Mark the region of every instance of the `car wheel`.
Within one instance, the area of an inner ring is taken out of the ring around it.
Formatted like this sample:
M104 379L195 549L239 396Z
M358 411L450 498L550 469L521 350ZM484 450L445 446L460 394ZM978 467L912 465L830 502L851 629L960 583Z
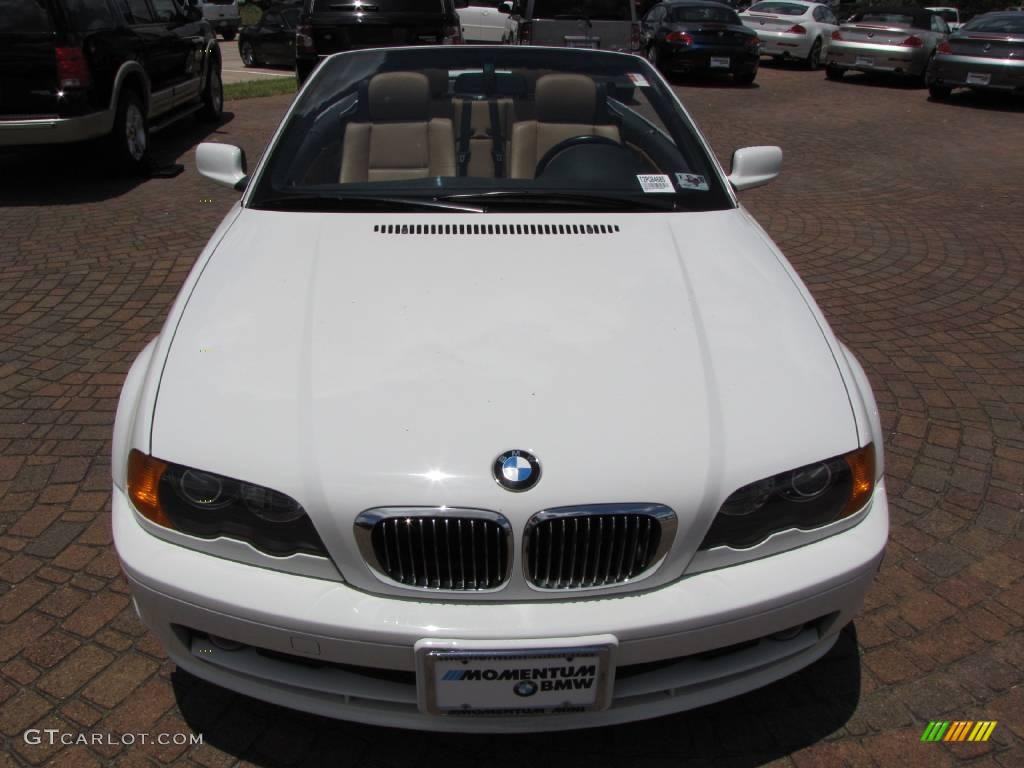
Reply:
M149 131L145 108L141 98L135 90L125 90L120 93L112 132L108 138L109 146L113 161L118 168L129 173L140 173L147 167L149 159Z
M821 61L821 55L822 45L820 37L813 44L807 57L804 62L806 68L813 71L819 69Z
M826 79L838 81L842 79L844 75L844 71L842 68L831 65L826 65Z
M750 85L755 81L757 73L757 68L749 72L738 73L734 74L734 82L740 85Z
M223 110L223 86L219 62L211 60L211 66L202 98L202 108L199 113L201 119L212 122L220 122Z
M235 31L226 31L222 33L222 35L224 40L229 42L235 39L236 33Z
M932 83L929 87L929 93L932 99L941 101L947 99L951 94L952 88L948 86L940 85Z
M244 66L249 67L257 66L258 63L255 57L255 52L251 42L242 42L240 49L240 56Z

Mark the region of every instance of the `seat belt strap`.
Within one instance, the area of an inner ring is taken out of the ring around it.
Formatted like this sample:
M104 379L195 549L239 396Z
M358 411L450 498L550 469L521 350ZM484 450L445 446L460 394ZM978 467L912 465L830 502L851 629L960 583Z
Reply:
M470 148L470 141L472 130L471 120L472 116L472 101L464 99L461 103L460 128L459 141L457 155L457 171L458 175L463 177L467 175L469 159L471 155Z
M488 99L490 114L492 141L492 157L494 162L495 178L504 178L505 149L499 105L495 98Z

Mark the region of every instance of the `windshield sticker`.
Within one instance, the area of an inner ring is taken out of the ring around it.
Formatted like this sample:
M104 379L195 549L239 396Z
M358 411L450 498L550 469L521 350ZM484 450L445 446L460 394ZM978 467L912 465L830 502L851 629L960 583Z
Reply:
M642 74L630 72L628 76L630 80L635 86L640 87L649 87L649 83L645 77Z
M645 193L673 193L674 191L670 178L666 175L662 174L642 174L636 176Z
M709 186L704 176L692 174L680 173L675 174L677 185L684 190L709 191Z

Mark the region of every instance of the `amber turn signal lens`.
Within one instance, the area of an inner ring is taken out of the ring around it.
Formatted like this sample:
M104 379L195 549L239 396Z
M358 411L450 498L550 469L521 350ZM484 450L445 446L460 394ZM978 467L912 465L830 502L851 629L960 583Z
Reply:
M873 492L875 480L875 454L873 444L868 445L843 457L851 471L852 484L851 495L839 518L848 516L862 509L867 503Z
M156 524L169 528L174 527L160 505L158 488L160 481L168 467L166 463L133 449L128 458L127 487L130 500L138 511L145 517Z

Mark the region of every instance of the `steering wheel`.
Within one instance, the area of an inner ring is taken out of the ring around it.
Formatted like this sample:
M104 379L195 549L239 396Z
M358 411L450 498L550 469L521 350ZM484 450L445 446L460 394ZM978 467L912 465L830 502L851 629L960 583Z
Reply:
M621 143L605 136L587 134L571 137L560 142L551 147L541 158L536 167L534 177L540 177L554 158L563 152L577 146L584 145L607 145L622 149Z

